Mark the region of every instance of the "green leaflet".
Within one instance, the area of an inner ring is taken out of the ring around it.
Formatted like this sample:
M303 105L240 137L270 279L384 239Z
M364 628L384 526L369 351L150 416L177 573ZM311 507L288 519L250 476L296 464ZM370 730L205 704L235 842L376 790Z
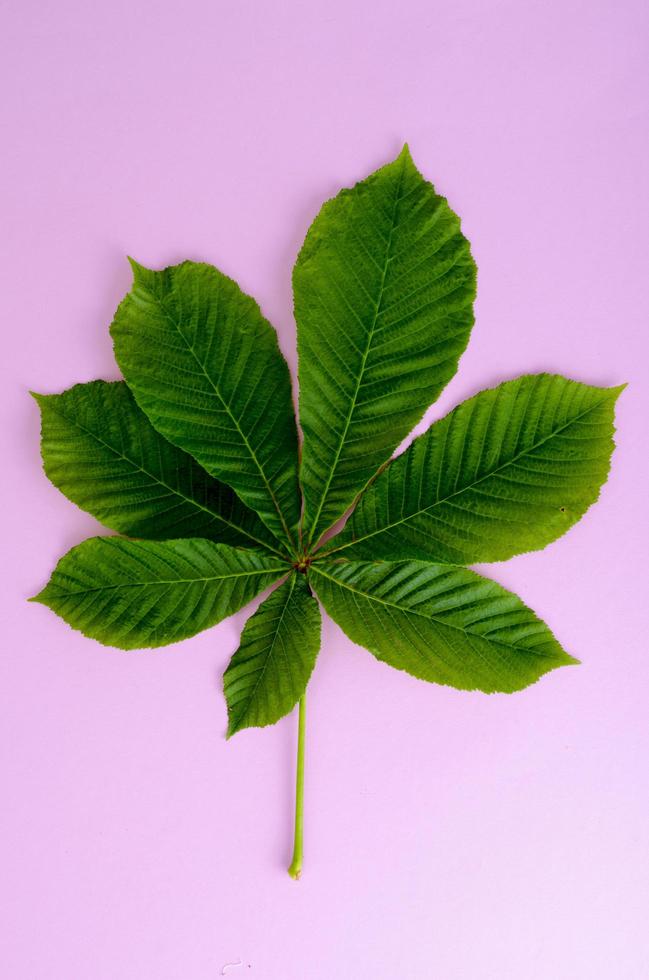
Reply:
M59 561L47 585L34 599L50 607L72 627L105 644L126 650L166 645L194 635L234 613L289 570L290 566L266 552L240 549L200 539L188 539L160 542L97 537L89 539L71 550Z
M182 537L203 537L234 545L278 549L277 541L259 518L240 501L229 487L214 480L188 455L162 437L139 408L125 383L96 381L86 384L79 384L58 395L35 395L41 411L43 464L47 476L67 497L111 529L136 537L159 539Z
M211 474L231 486L246 505L255 510L280 541L295 546L300 507L297 479L297 438L288 367L279 349L275 332L262 315L256 302L240 290L237 284L210 265L188 262L155 273L133 262L134 286L118 309L111 327L117 361L141 408L161 435L193 456Z
M476 269L456 215L417 170L406 146L396 160L324 205L308 233L292 274L298 335L301 426L304 434L301 479L305 501L305 530L307 542L316 542L323 531L339 518L418 420L456 371L458 359L467 344L473 321Z
M228 706L229 723L228 737L247 727L271 725L291 711L304 693L315 663L320 643L320 614L317 602L312 596L305 576L295 572L264 601L244 626L240 645L224 674L224 691Z
M311 565L309 579L326 610L352 640L368 649L378 658L421 679L466 690L477 689L486 692L514 692L532 683L549 670L577 662L564 652L546 625L514 595L495 583L465 568L414 561L389 562L325 561Z
M574 525L597 498L609 471L613 443L615 402L623 387L606 389L592 387L554 375L542 374L522 377L481 393L463 403L430 428L382 472L364 494L341 534L327 544L327 551L345 558L412 558L461 564L503 560L519 553L544 547Z

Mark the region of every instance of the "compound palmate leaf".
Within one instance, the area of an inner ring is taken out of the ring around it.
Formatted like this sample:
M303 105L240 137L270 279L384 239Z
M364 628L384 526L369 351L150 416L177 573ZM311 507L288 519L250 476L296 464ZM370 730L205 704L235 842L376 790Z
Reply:
M117 361L139 404L157 430L170 441L192 455L211 474L229 485L284 543L295 543L300 512L297 477L297 436L288 366L280 351L275 331L262 315L256 302L218 269L202 263L185 262L156 273L132 261L134 276L133 288L120 305L111 327Z
M596 499L609 471L613 442L615 402L623 387L599 389L554 375L542 374L522 377L481 393L463 403L434 425L387 467L361 499L342 533L328 544L327 550L345 558L418 558L461 564L503 560L519 553L544 547L574 525Z
M406 146L395 161L325 204L309 230L292 275L298 336L301 424L304 436L301 475L305 504L304 530L307 542L316 542L323 531L335 522L404 438L456 371L458 359L467 343L472 325L476 275L467 240L461 233L459 219L416 168Z
M126 650L167 645L192 636L234 613L290 569L289 565L266 552L235 548L201 539L183 539L161 542L98 537L89 539L69 551L58 563L47 585L33 600L49 606L72 627L103 643Z
M41 411L41 444L44 469L49 478L67 497L111 529L132 536L162 540L180 537L203 537L238 546L279 548L278 542L256 514L245 506L229 487L209 476L193 458L164 439L152 426L124 382L96 381L77 385L58 395L35 395Z
M254 300L215 267L190 261L155 272L133 262L134 285L117 310L110 330L124 382L78 385L56 396L36 396L42 415L42 454L46 474L70 499L126 538L92 538L64 555L36 600L56 611L70 626L107 645L132 650L177 642L217 623L274 585L249 619L223 678L230 736L245 728L271 725L298 705L294 851L288 874L299 878L302 864L306 691L319 651L321 626L319 602L350 638L384 662L428 682L490 693L519 691L554 668L577 663L519 597L465 566L544 547L573 525L596 499L609 471L615 402L622 388L597 388L551 374L523 376L471 397L425 431L396 460L389 459L453 375L471 332L477 271L457 216L417 169L406 146L396 159L324 204L308 232L293 273L303 445L299 448L290 376L275 333ZM336 537L325 537L345 514L349 520Z
M224 676L224 691L228 707L228 737L246 727L271 725L292 710L304 693L315 663L320 643L320 614L317 602L312 596L304 575L294 572L287 581L272 593L249 619L242 633L240 646L232 658Z
M467 690L477 689L486 692L514 692L529 685L550 669L577 662L562 650L546 625L510 591L468 569L419 561L377 562L331 560L313 564L308 577L326 610L352 640L370 650L377 658L420 679Z

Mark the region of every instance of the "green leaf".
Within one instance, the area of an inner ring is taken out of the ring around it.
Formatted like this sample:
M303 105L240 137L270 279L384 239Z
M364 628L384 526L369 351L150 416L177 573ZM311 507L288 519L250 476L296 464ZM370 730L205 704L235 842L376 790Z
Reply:
M304 525L308 542L316 541L342 514L412 428L456 371L458 359L467 344L473 321L476 269L456 215L417 170L406 146L397 159L325 204L309 230L294 269L293 279L298 338L300 393L300 420L304 435L301 476L305 500Z
M118 309L110 331L126 382L81 384L58 396L39 396L45 471L64 494L114 529L145 540L93 538L63 556L38 600L88 636L123 649L161 646L193 635L230 615L272 584L281 581L249 618L224 677L229 737L242 729L273 724L299 702L295 780L295 834L289 875L299 879L303 860L306 688L317 658L321 626L317 597L350 638L390 665L424 680L465 690L512 692L524 688L552 669L578 662L566 653L547 627L516 595L463 566L544 547L575 523L596 499L609 471L615 402L622 388L599 389L552 375L525 376L480 394L457 407L391 462L390 457L453 375L472 328L476 269L458 218L417 170L406 146L396 160L324 204L307 234L293 272L303 448L299 451L289 372L272 329L253 300L216 268L188 261L156 273L133 262L134 285ZM351 510L346 527L323 547L326 532Z
M321 622L318 604L312 596L304 575L294 572L289 579L266 598L244 626L240 644L224 675L224 691L228 706L228 737L246 727L261 727L272 724L291 711L304 693L319 651Z
M183 539L165 542L139 541L97 537L89 539L67 553L58 563L48 584L34 599L48 606L74 628L105 644L125 650L166 645L189 637L219 622L245 605L261 591L290 570L290 566L266 552L240 549L202 539Z
M288 367L280 352L275 331L263 317L256 302L241 291L237 284L210 265L188 262L155 273L133 262L134 286L119 307L111 327L117 361L138 402L157 430L170 441L193 456L210 474L227 483L284 543L293 544L301 510L297 478L297 438Z
M313 563L308 577L326 610L352 640L370 650L377 658L420 679L467 690L477 689L486 692L512 692L527 687L550 669L578 662L565 653L546 625L510 591L468 569L419 561L377 562L322 561Z
M77 385L58 395L34 395L41 410L41 447L45 472L51 481L71 500L110 528L131 536L158 539L185 537L203 537L234 545L253 547L264 546L277 552L277 541L260 519L239 500L230 488L212 478L188 455L162 437L139 408L125 382L96 381Z
M345 558L416 558L460 564L503 560L521 552L542 548L568 530L596 500L608 474L613 444L615 402L624 386L607 389L592 387L554 375L542 374L522 377L476 395L435 424L384 470L365 493L341 534L330 542L330 552Z

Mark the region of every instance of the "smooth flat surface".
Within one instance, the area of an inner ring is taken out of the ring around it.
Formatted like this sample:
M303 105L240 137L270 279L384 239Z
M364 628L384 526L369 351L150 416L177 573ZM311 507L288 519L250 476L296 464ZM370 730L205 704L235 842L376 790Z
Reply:
M642 2L429 2L269 2L16 2L2 6L2 412L2 752L0 974L12 980L215 980L229 961L226 976L271 980L643 980L649 975L649 768L646 574L647 448L647 7ZM548 370L600 385L631 382L619 405L619 434L611 481L583 522L548 550L495 566L489 572L526 598L583 666L557 671L520 695L490 697L427 686L374 661L329 623L309 695L305 873L299 885L288 879L296 718L225 741L226 716L220 681L246 614L179 646L139 655L102 648L24 598L41 588L60 553L101 528L49 486L39 466L37 409L26 390L57 391L77 381L117 377L106 327L130 280L125 253L155 267L191 257L216 263L257 297L295 368L290 271L301 240L322 200L395 155L407 138L416 161L461 214L480 268L477 326L460 370L428 417L435 418L478 389L525 372Z

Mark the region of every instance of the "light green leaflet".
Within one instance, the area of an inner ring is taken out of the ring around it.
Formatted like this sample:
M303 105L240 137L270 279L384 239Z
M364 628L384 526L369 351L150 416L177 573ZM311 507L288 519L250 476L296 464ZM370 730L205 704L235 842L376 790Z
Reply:
M542 548L569 529L596 499L608 473L613 445L613 406L623 387L605 389L591 387L553 375L525 376L481 393L463 403L421 436L378 477L362 498L343 531L326 546L338 556L396 559L406 556L462 564L503 560L522 552Z
M481 392L435 423L394 460L391 456L454 374L473 325L476 269L456 214L416 168L406 147L395 160L325 204L309 230L293 271L303 442L299 458L290 374L273 329L254 300L212 265L188 262L155 272L133 262L134 285L119 307L110 329L124 382L79 384L59 395L40 395L44 471L66 496L123 537L91 538L64 555L38 599L76 629L105 644L129 650L175 643L211 627L275 585L248 620L224 677L229 734L274 723L299 704L295 847L289 873L298 878L302 868L306 690L320 647L320 603L350 638L386 663L428 682L484 692L516 692L556 667L577 662L521 599L466 566L545 547L576 523L597 498L608 473L613 445L615 403L622 387L597 388L552 374L527 375ZM350 510L347 523L336 536L326 534Z
M564 652L548 628L514 595L495 583L466 568L409 560L400 562L322 561L313 565L309 578L325 608L352 640L368 649L378 658L421 679L468 690L512 692L527 686L549 670L576 661Z
M129 540L108 537L89 539L71 550L59 561L48 584L35 599L52 608L71 625L94 639L126 650L161 646L187 638L217 623L238 610L289 569L285 563L268 553L231 547L202 539L189 538L162 542Z

